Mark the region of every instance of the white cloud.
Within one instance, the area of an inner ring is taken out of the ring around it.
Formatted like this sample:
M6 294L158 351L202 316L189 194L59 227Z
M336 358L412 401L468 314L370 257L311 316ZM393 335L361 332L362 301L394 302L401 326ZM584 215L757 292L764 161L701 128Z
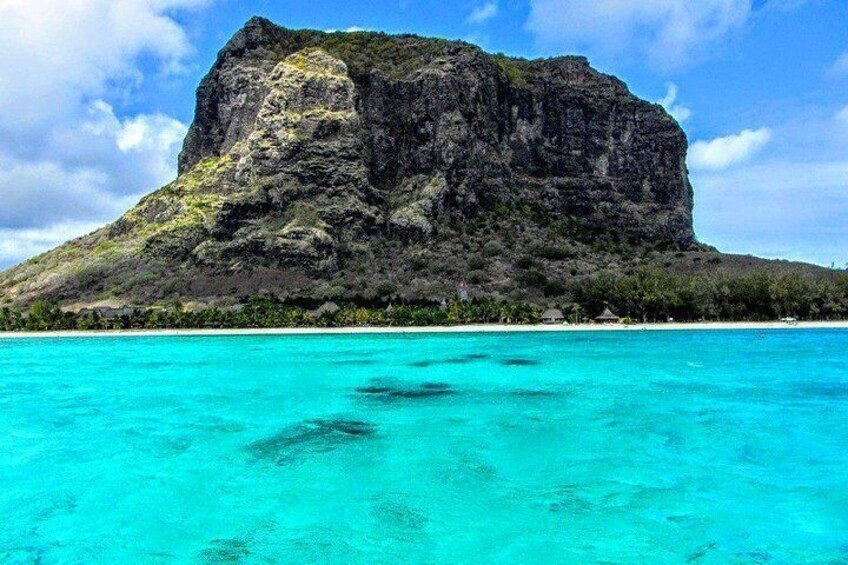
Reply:
M695 172L691 177L695 191L695 220L697 233L705 241L726 252L749 253L764 257L800 260L826 265L834 261L841 265L848 261L848 225L843 221L848 213L848 159L802 160L785 158L758 161L728 170Z
M116 118L114 134L117 147L123 154L132 156L149 178L153 179L157 186L170 180L173 175L177 155L187 131L187 126L181 122L162 114L138 115L120 123Z
M327 33L340 33L338 32L351 33L369 31L371 31L367 28L356 26L351 26L342 30L334 28L323 30Z
M179 73L193 50L186 33L173 16L177 11L203 6L208 0L0 0L0 232L2 236L1 264L21 260L59 242L56 238L65 234L79 235L79 227L110 221L143 194L171 180L176 172L176 156L187 126L158 112L119 116L105 100L130 94L145 80L139 61L143 58L155 73Z
M0 5L0 69L2 76L15 78L0 81L0 128L30 130L34 125L48 123L75 110L85 98L101 97L109 86L117 82L134 83L142 79L135 61L140 54L150 54L157 58L166 72L178 70L191 49L186 33L168 14L176 9L200 5L200 0L94 0L57 2L53 0L4 0Z
M830 73L835 76L839 76L848 75L848 50L840 55L830 68Z
M6 228L0 228L0 265L10 266L20 261L22 257L29 258L71 239L90 233L102 225L100 222L65 222L51 225L45 228L10 229Z
M676 84L672 83L667 83L667 92L664 98L658 101L679 123L684 123L691 117L692 111L687 107L676 103L678 92L678 88Z
M667 68L677 67L687 63L698 56L703 48L744 25L751 13L752 0L594 0L590 2L583 0L530 0L531 10L527 26L541 44L553 47L572 49L603 57L619 57L625 54L646 55L657 65Z
M58 222L91 221L97 219L112 219L129 206L142 194L166 183L174 177L176 157L186 130L185 124L159 114L137 116L122 120L116 117L111 106L102 101L97 101L90 106L87 121L72 124L70 129L55 131L46 142L49 159L35 161L0 155L0 228L39 228Z
M69 170L53 162L27 162L0 158L0 226L11 228L33 228L54 222L65 221L73 217L88 219L98 216L98 207L104 204L106 176L97 170L82 168Z
M716 138L709 141L697 141L690 146L688 156L688 164L695 169L702 169L717 170L724 169L747 160L771 140L772 134L768 127L755 130L746 129L737 134Z
M848 126L848 105L847 105L834 116L837 122L845 126Z
M491 0L486 3L474 9L467 18L470 23L482 23L495 17L498 13L498 2Z
M691 178L695 193L695 228L700 238L726 252L751 253L759 256L810 261L825 265L835 262L841 266L848 261L848 224L843 219L848 216L848 158L845 153L846 131L834 118L834 111L821 110L793 115L788 121L775 123L767 150L754 153L746 162L722 169L693 168Z

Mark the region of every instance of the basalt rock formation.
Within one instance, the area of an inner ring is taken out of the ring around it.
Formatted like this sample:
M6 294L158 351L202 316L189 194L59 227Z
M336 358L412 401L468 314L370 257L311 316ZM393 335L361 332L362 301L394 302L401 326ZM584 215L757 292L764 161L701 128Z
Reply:
M692 229L692 190L687 177L685 133L663 108L636 98L622 81L594 70L583 57L524 60L489 54L467 43L365 32L341 33L289 30L255 17L228 42L198 89L196 113L179 159L179 176L110 225L0 274L0 294L17 303L46 297L70 304L115 301L147 304L172 299L219 302L264 292L280 296L433 298L450 296L458 278L468 278L476 294L526 299L557 291L548 282L589 275L602 269L622 268L656 254L702 251Z

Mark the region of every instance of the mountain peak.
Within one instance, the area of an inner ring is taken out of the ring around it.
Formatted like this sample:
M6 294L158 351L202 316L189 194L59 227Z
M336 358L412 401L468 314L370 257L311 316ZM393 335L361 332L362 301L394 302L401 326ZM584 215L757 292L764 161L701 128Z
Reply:
M147 197L114 224L1 275L0 290L17 302L47 297L70 303L87 303L112 297L124 302L149 303L176 298L216 303L262 292L286 296L353 298L388 294L407 299L446 297L460 278L468 278L482 295L520 299L556 292L545 284L632 264L648 250L698 250L692 228L692 194L686 172L686 138L677 124L661 108L632 96L622 81L592 69L585 58L572 56L532 61L488 54L468 43L376 33L330 33L282 28L263 18L253 18L228 42L198 89L195 116L180 156L178 180Z

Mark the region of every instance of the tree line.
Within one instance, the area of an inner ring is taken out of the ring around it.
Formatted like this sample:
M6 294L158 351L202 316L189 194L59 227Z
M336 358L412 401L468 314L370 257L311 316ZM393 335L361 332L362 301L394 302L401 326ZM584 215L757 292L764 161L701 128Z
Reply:
M834 320L848 318L848 275L812 278L798 273L776 276L760 271L741 276L688 277L670 274L660 270L643 269L627 275L607 274L565 284L564 295L544 305L560 308L571 321L589 320L607 307L626 320L642 322L677 321L765 321L790 316L803 320ZM493 323L532 324L541 322L542 309L540 305L488 299L454 300L445 304L426 302L379 304L342 303L337 310L316 315L311 308L270 297L256 297L230 308L211 307L189 311L177 302L166 308L136 309L122 316L107 318L98 312L76 313L64 311L55 304L39 300L24 311L4 307L0 311L0 331L213 328L336 327L347 326L426 326Z
M236 308L211 307L189 311L176 304L168 308L138 309L128 314L109 319L96 311L82 314L62 311L57 305L45 302L36 302L25 312L0 309L0 331L101 330L132 329L170 329L314 327L373 326L431 326L488 323L528 324L538 323L541 319L539 310L534 305L490 300L456 301L446 304L395 304L381 307L344 304L336 311L316 315L312 309L289 304L274 298L251 298Z
M804 320L836 320L848 318L848 275L835 272L828 277L809 277L797 272L781 275L772 275L762 271L754 271L744 276L683 276L671 274L657 269L645 269L626 276L601 275L571 286L570 291L573 302L588 312L596 312L607 306L620 315L647 322L666 321L669 317L679 321L766 321L789 316Z

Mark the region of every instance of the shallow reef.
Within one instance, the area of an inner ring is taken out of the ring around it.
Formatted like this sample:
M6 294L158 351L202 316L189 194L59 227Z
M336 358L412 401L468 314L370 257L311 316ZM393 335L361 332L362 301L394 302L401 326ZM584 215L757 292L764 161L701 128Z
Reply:
M350 366L351 365L358 365L363 366L376 364L376 361L372 359L342 359L340 360L331 362L331 364L336 365Z
M559 395L557 391L545 389L519 389L510 391L510 395L522 398L546 398L555 397Z
M766 563L772 560L773 556L767 551L754 550L754 551L736 553L736 557L744 560L748 560L752 563L757 564Z
M424 382L415 387L409 387L398 385L391 385L375 379L374 384L356 388L355 390L357 394L365 397L377 399L385 401L425 399L442 397L456 394L456 390L448 383L442 382Z
M520 358L508 358L500 361L500 364L504 366L535 366L540 364L538 361L530 359Z
M469 354L464 356L441 359L429 359L416 361L409 363L409 366L420 368L424 368L436 365L446 364L448 365L467 364L485 360L490 358L490 356L486 354Z
M383 500L375 503L370 512L372 517L383 527L416 532L416 535L427 526L429 520L422 511L406 503L395 500Z
M246 542L236 537L231 539L217 539L212 541L209 547L200 552L199 559L200 562L208 565L240 563L251 554Z
M689 563L698 562L702 559L706 557L708 553L718 548L717 542L710 542L703 545L690 554L686 558L686 562Z
M48 553L46 548L29 545L18 547L8 547L0 550L0 562L5 563L31 563L35 564L43 562L45 557Z
M839 400L844 399L848 399L848 382L837 382L829 381L827 382L801 382L794 385L789 393L801 398L807 398L815 400L819 398L826 399L834 399Z
M373 436L376 432L376 426L366 421L347 419L312 419L286 428L278 433L266 438L255 441L247 445L247 450L257 458L271 460L280 466L296 461L299 457L312 453L322 453L339 448L350 442Z

